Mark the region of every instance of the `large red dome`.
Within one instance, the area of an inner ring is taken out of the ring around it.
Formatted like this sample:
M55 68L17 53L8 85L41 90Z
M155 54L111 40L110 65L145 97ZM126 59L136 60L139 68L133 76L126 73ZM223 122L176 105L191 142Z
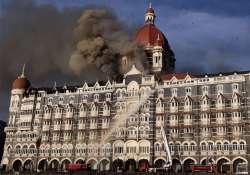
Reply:
M13 82L12 87L12 89L25 89L25 90L29 88L30 87L30 83L28 79L25 77L19 77Z
M145 24L144 26L140 28L136 34L136 38L135 36L136 41L144 45L152 45L152 46L159 43L159 42L163 45L161 46L166 46L164 45L168 43L167 42L166 38L162 32L153 24ZM159 36L159 40L157 42L157 40Z

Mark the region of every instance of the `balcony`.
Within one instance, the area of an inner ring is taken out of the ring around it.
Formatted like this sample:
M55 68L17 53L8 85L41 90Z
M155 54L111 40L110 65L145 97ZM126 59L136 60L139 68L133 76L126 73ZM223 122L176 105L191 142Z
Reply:
M216 123L221 125L225 124L226 120L225 121L225 117L221 118L217 118L216 120Z
M238 131L234 131L233 134L234 137L238 137L242 136L242 132Z
M42 130L43 131L49 131L50 127L49 125L43 125Z
M187 138L191 138L195 135L192 133L185 133L184 132L183 137Z
M217 132L217 136L220 137L225 137L226 136L226 132Z
M110 110L104 110L103 112L103 116L110 116Z
M206 119L201 119L201 124L204 125L210 125L210 119L204 118Z
M201 111L206 111L210 109L209 105L201 105Z
M51 113L45 113L44 115L44 119L50 119L51 117Z
M127 138L130 139L136 139L137 137L137 135L128 135Z
M54 125L53 129L55 130L53 131L59 131L60 129L60 125Z
M207 138L207 137L211 137L211 133L207 132L201 132L201 136Z
M94 110L91 110L90 115L92 117L97 117L98 115L98 111Z
M85 129L85 124L79 124L78 127L79 130L84 129Z
M55 113L55 119L60 119L62 117L62 113Z
M88 128L93 129L97 129L97 123L90 123L90 127Z
M79 113L79 117L86 117L87 116L87 112L86 111L82 111Z
M149 134L142 134L139 136L143 139L148 139L149 138Z
M164 125L164 121L159 120L157 121L156 122L156 127L160 127Z
M170 113L177 113L178 111L178 107L170 107Z
M184 112L191 112L192 110L192 106L184 106Z
M241 119L242 121L241 117L232 117L232 123L241 123Z
M239 109L240 107L240 103L232 103L231 107L233 108L231 109Z
M188 126L192 125L192 119L184 119L184 125Z
M170 120L169 123L169 125L173 127L174 126L178 126L178 120Z
M109 128L109 123L103 123L102 125L102 129L106 129Z
M12 126L8 126L4 128L5 133L6 132L9 131L13 131L17 130L17 127Z
M67 112L65 116L67 118L72 118L73 116L73 112Z
M72 130L73 126L72 124L65 124L63 128L65 129L63 130Z
M163 114L164 112L164 107L156 107L156 114Z

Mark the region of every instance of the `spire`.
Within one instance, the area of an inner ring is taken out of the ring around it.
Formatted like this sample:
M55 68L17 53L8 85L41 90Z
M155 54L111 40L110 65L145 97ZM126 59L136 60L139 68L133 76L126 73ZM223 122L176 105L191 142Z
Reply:
M158 33L156 41L154 44L156 45L154 46L162 46L162 43L160 38L160 34Z
M56 90L57 89L57 85L56 80L54 83L53 90Z
M153 10L151 1L149 1L149 5L147 11L146 9L145 19L145 23L150 24L154 24L155 17L154 8Z
M22 71L20 77L20 78L24 78L25 76L25 66L27 65L23 64Z
M152 8L152 4L150 0L149 3L149 8Z

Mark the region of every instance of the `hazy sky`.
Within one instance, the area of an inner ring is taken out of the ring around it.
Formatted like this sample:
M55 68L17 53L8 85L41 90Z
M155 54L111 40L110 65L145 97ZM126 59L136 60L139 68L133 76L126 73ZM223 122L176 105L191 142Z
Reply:
M153 0L151 1L157 17L156 24L166 36L176 56L176 67L177 71L185 71L199 73L204 73L240 70L250 70L250 0L168 0ZM49 6L55 8L50 11L56 11L63 12L66 7L78 11L89 5L99 5L111 8L121 20L128 25L137 26L144 24L144 14L149 2L148 0L32 0L4 0L0 0L0 39L5 38L6 34L11 33L7 31L27 30L15 22L9 23L8 19L26 20L26 16L30 13L30 17L27 21L31 20L32 17L36 18L34 11L38 9L43 10L39 7ZM7 120L9 100L9 93L14 76L20 72L22 60L16 57L17 62L7 64L9 60L3 60L6 58L0 58L1 62L4 62L4 67L8 67L7 71L0 71L0 119ZM32 75L32 69L28 69L28 76L34 86L47 85L52 86L54 80L62 80L58 82L64 82L75 83L71 76L69 81L68 76L63 73L57 72L51 76L45 73L39 72L38 78ZM72 18L62 19L58 18L60 22L65 20L67 25L73 18L71 24L77 24L77 12ZM6 43L0 41L0 56L5 51ZM50 22L50 12L46 18L43 18L42 26ZM26 46L27 41L18 40L17 47L20 45ZM7 74L11 74L10 78L3 82L3 77ZM32 9L30 6L26 7L26 2L33 2ZM40 43L42 48L47 43ZM28 51L33 48L25 48L24 50ZM5 4L11 4L11 8ZM79 82L79 76L75 80ZM20 67L19 71L16 67Z

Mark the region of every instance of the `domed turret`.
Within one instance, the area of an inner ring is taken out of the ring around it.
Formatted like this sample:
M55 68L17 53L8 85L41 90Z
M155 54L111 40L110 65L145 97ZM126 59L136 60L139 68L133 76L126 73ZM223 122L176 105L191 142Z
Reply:
M151 3L149 3L149 6L147 10L146 9L145 19L145 23L152 24L154 24L155 18L156 17L154 12L154 8L153 10Z
M158 63L158 64L158 68L156 69L152 67L151 72L156 72L154 73L161 72L171 72L174 70L175 64L175 59L174 54L169 44L167 39L163 33L156 27L154 23L155 21L155 13L153 8L152 7L151 3L150 3L145 15L145 24L140 28L136 34L135 39L137 42L145 46L145 50L149 60L149 62L153 67L154 65L150 63L154 63L157 60L157 63L158 59L155 60L155 56L161 55L161 59L159 59L160 62L162 63ZM157 47L161 47L160 49Z
M13 90L17 89L18 91L18 89L21 90L25 90L29 88L31 84L30 84L29 80L25 77L24 70L25 72L25 65L24 65L22 70L22 74L13 82L12 87Z

